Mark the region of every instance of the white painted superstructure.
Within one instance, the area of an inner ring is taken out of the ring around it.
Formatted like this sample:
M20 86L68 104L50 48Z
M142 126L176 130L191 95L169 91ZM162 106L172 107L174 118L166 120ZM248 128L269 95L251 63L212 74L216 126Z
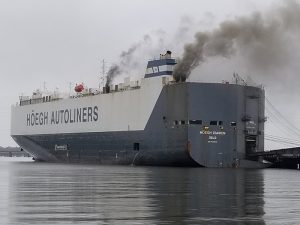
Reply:
M22 105L12 105L11 128L11 135L25 135L46 134L69 133L100 132L122 131L135 130L144 130L155 104L164 85L168 83L169 76L160 76L141 80L141 86L135 88L103 94L92 95L76 98L69 98L53 101L34 104ZM82 112L80 122L76 117L77 110ZM92 117L89 118L88 113L90 107L92 110ZM61 117L58 123L55 122L57 116Z

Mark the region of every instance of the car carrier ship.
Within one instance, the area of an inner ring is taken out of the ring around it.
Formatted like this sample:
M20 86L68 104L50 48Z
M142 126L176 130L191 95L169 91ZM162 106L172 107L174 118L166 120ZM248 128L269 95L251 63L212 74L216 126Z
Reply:
M76 85L76 94L62 98L57 93L47 94L37 91L30 97L21 96L19 102L11 108L11 136L22 149L29 153L38 161L80 163L113 164L144 165L175 166L232 167L250 167L254 168L263 167L264 163L257 158L251 158L252 153L264 150L264 124L265 120L264 111L264 89L260 86L252 86L237 82L208 83L175 81L171 75L177 60L171 58L170 50L158 59L149 60L145 75L141 80L135 82L126 77L123 83L108 86L109 88L88 89L81 85Z

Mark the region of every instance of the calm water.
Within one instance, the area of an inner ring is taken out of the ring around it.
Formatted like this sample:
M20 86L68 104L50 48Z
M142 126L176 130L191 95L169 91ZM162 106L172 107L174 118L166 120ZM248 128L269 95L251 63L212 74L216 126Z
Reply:
M118 166L103 166L52 164L29 162L18 162L2 158L0 162L0 224L123 224L176 224L180 225L191 224L300 224L300 171L268 169L261 170L223 169L184 168L140 167Z

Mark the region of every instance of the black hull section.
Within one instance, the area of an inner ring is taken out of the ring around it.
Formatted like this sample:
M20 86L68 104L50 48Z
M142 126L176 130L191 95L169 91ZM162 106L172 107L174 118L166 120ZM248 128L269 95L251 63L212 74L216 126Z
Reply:
M173 133L174 140L170 142L175 144L163 143L161 139L155 137L155 133L151 134L139 131L132 131L130 132L96 133L72 134L46 135L24 136L13 136L14 140L23 148L31 154L37 161L58 162L81 163L106 164L141 165L174 166L200 166L190 156L186 148L185 144L178 144L178 139ZM65 149L59 149L62 145ZM152 135L154 138L150 139Z

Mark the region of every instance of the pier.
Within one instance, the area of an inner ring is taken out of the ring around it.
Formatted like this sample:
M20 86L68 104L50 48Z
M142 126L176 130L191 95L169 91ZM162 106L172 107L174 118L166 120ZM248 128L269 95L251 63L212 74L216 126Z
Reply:
M293 147L295 148L290 148L274 150L269 151L259 152L253 153L253 156L259 157L272 163L271 167L276 168L283 168L296 169L300 169L300 147Z
M28 153L17 147L15 148L0 148L0 157L30 157L32 156Z

